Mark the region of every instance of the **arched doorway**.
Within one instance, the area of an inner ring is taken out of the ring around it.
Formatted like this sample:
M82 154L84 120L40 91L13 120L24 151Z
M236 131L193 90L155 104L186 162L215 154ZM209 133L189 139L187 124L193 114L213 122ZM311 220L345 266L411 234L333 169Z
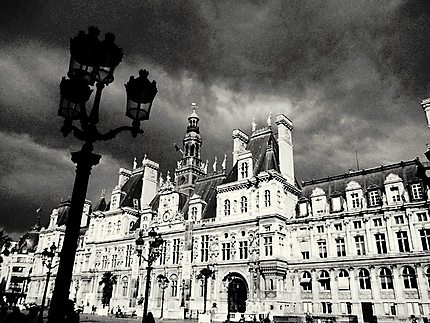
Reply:
M228 297L228 313L244 313L246 310L246 301L248 297L248 290L246 281L241 274L233 273L225 277L224 281L228 283L227 291Z

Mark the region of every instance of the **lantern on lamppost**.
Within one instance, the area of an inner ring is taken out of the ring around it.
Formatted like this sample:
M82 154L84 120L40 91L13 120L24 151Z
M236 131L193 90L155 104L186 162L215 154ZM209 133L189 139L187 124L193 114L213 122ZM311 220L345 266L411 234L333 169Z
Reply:
M40 308L39 317L38 321L43 323L43 317L45 306L46 297L49 284L50 276L51 278L52 269L56 267L59 264L53 264L53 260L56 254L56 250L57 248L53 242L48 251L48 248L44 248L43 252L41 253L42 259L42 266L45 266L47 269L45 285L42 301Z
M169 282L169 279L164 275L159 275L157 281L160 289L162 293L161 298L161 306L160 319L163 318L164 305L165 295L165 290L168 286Z
M144 302L143 314L142 319L142 323L145 323L146 318L148 310L149 293L150 285L150 279L152 268L153 262L158 258L161 253L160 247L164 244L164 240L159 233L157 233L153 227L148 233L148 245L149 245L147 257L143 256L143 253L145 242L142 231L139 232L139 235L135 242L136 244L136 249L138 252L139 258L141 257L147 262L146 275L146 280Z
M63 78L60 84L60 102L58 115L65 119L61 130L63 136L67 136L71 133L79 140L84 141L80 151L72 153L72 161L77 164L71 202L55 285L48 318L50 323L55 323L63 321L72 277L72 273L79 235L80 225L89 179L92 167L99 163L101 156L93 153L93 144L98 141L105 141L115 138L121 131L129 131L133 137L144 132L140 127L140 122L149 119L149 115L157 90L155 81L149 82L147 70L141 70L137 78L131 77L129 82L125 85L127 96L126 115L132 119L132 125L119 127L103 134L97 128L102 90L114 81L114 71L121 61L123 56L122 49L115 44L115 36L108 32L102 42L98 38L100 31L95 27L89 27L88 33L82 31L76 36L70 40L70 58L69 69L67 74L69 78ZM91 112L87 111L86 104L92 94L94 85L96 90ZM80 128L73 123L79 121Z
M200 270L200 272L197 276L198 279L204 279L204 305L203 303L204 307L203 313L205 314L206 312L207 304L207 290L208 280L210 277L213 278L215 271L210 269L208 264L208 266Z

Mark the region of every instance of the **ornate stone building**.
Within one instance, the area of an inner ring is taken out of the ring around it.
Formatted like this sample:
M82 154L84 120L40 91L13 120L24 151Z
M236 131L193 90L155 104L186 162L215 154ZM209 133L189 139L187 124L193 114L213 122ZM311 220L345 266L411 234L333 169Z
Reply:
M258 130L254 122L250 136L241 130L233 130L233 168L226 173L225 159L220 168L215 161L208 173L208 163L201 160L202 142L197 114L194 109L189 118L179 160L172 179L169 173L163 178L156 163L145 157L140 166L135 163L132 170L120 168L118 183L107 202L104 194L91 211L89 203L82 224L82 233L75 264L71 295L84 305L101 307L101 277L106 270L115 274L118 281L114 288L111 306L140 309L139 301L144 294L146 261L136 253L136 236L141 231L144 237L151 228L156 228L165 241L152 272L149 305L149 310L160 317L162 289L157 279L161 274L170 280L165 293L164 318L181 317L185 311L194 318L203 308L204 281L199 274L204 267L214 272L208 281L208 306L215 320L224 321L229 313L234 318L239 313L267 313L272 306L275 315L327 314L339 317L350 314L358 316L358 322L370 322L375 315L380 323L406 319L413 314L418 317L430 315L430 216L428 212L427 179L424 166L417 159L300 183L295 181L292 138L292 122L283 115L277 115L273 126L270 115L266 125ZM32 300L40 299L44 276L37 254L55 240L60 244L64 227L58 217L68 210L64 204L52 213L50 225L41 231L28 298Z

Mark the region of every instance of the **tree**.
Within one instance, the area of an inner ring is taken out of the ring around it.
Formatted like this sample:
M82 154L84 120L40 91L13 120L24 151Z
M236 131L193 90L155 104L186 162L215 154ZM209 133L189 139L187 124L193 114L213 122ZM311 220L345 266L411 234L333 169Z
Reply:
M113 286L116 285L117 281L117 277L112 274L112 272L105 272L102 277L101 282L100 280L99 285L103 285L102 294L102 303L103 307L108 306L109 306L110 302L111 297L112 299Z
M4 230L0 230L0 265L3 261L2 255L8 256L10 252L9 250L10 248L12 239L6 234Z

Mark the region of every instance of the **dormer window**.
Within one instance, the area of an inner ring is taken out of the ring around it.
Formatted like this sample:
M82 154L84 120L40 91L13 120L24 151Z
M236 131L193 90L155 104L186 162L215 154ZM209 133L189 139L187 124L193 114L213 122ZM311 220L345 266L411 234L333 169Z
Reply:
M265 207L270 207L271 203L270 191L269 190L265 190L264 195L264 199Z
M379 206L381 202L380 192L379 189L378 189L373 188L368 191L368 206L371 207Z
M422 200L424 196L423 192L422 183L420 182L415 182L410 185L411 196L414 201L421 200Z
M333 194L331 198L331 211L334 212L338 212L342 211L342 198L340 194L340 193L337 192L333 193Z
M230 202L227 198L224 202L224 215L226 216L230 215Z
M191 215L192 219L197 219L197 207L192 207L191 210Z
M304 217L308 216L308 203L307 199L303 197L304 198L301 198L298 204L299 206L299 215L300 217Z
M397 203L401 201L401 198L399 188L398 186L391 186L390 189L392 200L393 203Z
M247 198L244 196L242 196L241 199L241 213L246 213L247 211Z
M357 192L353 192L355 193L351 193L351 204L353 209L359 208L360 206L359 196Z
M247 178L248 178L248 169L249 167L247 162L243 162L241 165L241 175L242 179Z

